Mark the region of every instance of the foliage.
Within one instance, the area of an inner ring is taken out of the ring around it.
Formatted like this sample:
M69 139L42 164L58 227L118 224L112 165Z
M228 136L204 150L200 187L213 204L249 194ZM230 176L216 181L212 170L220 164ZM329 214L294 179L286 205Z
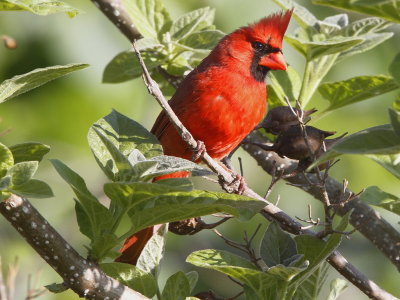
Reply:
M179 271L169 277L162 291L159 285L159 271L164 255L168 226L163 224L156 234L148 241L135 266L105 260L116 257L116 250L125 238L149 226L223 212L243 221L250 220L266 203L244 196L196 189L190 179L184 178L152 181L159 176L180 171L189 171L193 177L213 174L208 169L185 159L164 155L159 141L139 123L114 110L110 114L100 119L91 126L88 133L88 143L96 161L108 180L102 188L110 203L106 205L89 189L83 177L56 158L50 162L73 191L76 216L81 233L89 238L88 255L110 276L150 298L155 297L160 300L197 299L191 296L198 280L198 274L194 271L186 273ZM334 82L322 82L336 63L374 48L391 37L393 33L384 31L393 21L399 23L397 2L374 0L376 8L361 1L328 1L316 0L312 2L358 11L373 16L350 22L347 14L339 14L319 20L304 7L290 0L273 0L286 10L294 7L294 18L299 26L284 38L303 57L306 65L303 73L290 66L286 72L276 72L270 75L271 83L268 87L270 107L286 105L286 97L291 101L298 100L303 108L314 102L319 95L330 103L319 117L350 105L399 89L399 54L389 68L390 74L357 76ZM340 245L342 234L349 222L350 212L341 218L333 233L323 239L308 235L293 236L284 232L277 223L270 223L259 243L256 262L224 250L208 249L195 251L187 257L187 262L196 266L217 271L241 282L246 299L317 299L326 280L327 266L326 259ZM164 92L171 94L174 89L162 74L179 79L195 68L224 35L213 23L215 10L207 7L189 12L173 20L161 0L122 0L133 23L142 36L137 45L152 76L159 81ZM358 154L371 158L400 179L400 113L395 104L389 111L390 123L365 129L340 140L314 163L310 168L344 154ZM44 182L33 178L40 162L51 147L37 142L29 142L8 147L0 143L0 196L3 201L13 193L25 197L42 198L53 196L50 187ZM86 68L86 63L42 68L5 80L0 86L0 103L10 99L71 72ZM139 77L142 72L136 56L129 50L117 54L106 66L103 75L103 83L118 83ZM0 0L0 10L25 10L42 15L61 12L74 16L80 12L61 1L33 0ZM399 198L376 187L368 187L360 199L366 203L383 208L400 215ZM342 279L334 279L327 299L335 300L347 284ZM62 285L53 284L47 287L54 292L64 290Z

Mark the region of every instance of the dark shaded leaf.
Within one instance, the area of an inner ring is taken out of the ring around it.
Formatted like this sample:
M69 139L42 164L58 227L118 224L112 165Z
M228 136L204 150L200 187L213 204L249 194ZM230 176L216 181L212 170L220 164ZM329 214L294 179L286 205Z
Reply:
M268 227L267 231L266 231L262 240L260 250L260 254L262 258L269 268L281 264L283 265L285 261L297 254L297 250L295 241L289 234L283 231L277 223L273 222Z
M161 300L185 300L186 297L190 295L190 287L189 282L187 278L183 272L179 271L168 278L161 296Z

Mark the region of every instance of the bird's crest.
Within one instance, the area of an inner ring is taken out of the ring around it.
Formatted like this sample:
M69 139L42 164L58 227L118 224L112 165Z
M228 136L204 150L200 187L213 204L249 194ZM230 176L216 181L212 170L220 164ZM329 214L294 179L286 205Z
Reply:
M251 31L251 35L255 38L260 39L260 42L266 42L264 38L268 37L277 42L281 42L288 26L291 16L293 12L293 9L289 10L274 14L264 18L253 24L248 27Z

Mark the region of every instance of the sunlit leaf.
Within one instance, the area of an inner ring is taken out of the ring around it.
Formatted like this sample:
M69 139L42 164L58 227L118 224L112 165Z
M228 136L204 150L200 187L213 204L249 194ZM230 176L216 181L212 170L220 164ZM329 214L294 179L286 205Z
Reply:
M171 21L170 17L168 12L164 6L162 0L121 0L134 25L138 30L143 37L158 40L158 33L162 30L164 26L168 25Z
M204 7L190 12L183 15L179 17L173 22L170 30L171 38L174 40L178 40L183 39L195 32L201 31L211 25L212 25L214 18L215 10L208 7Z
M362 76L354 77L350 79L342 81L326 83L321 84L318 89L319 93L327 100L331 103L325 111L329 111L351 104L371 98L397 89L400 87L393 79L392 77L384 75L377 75L375 76Z
M0 85L0 103L4 102L23 93L40 86L50 81L75 71L88 67L90 65L84 64L68 64L70 65L58 66L54 66L43 68L36 69L26 74L18 75L4 81Z
M4 176L10 168L14 165L14 161L12 153L4 144L0 143L0 178Z
M47 15L57 13L66 13L69 17L73 17L82 12L77 9L62 1L48 0L0 0L0 11L18 11L20 10L29 11L35 14L42 15Z
M290 35L286 35L284 40L290 44L310 61L322 56L324 56L339 53L349 49L364 41L363 37L348 37L350 38L342 37L335 37L330 39L319 41L308 41L299 39Z
M11 181L12 185L17 185L17 186L25 183L32 178L35 173L37 170L38 166L38 162L36 161L29 161L27 162L23 162L17 163L8 170L8 173L11 177Z
M17 163L27 161L36 161L40 162L45 154L47 154L50 150L50 146L41 143L31 142L27 142L25 143L17 144L10 147L9 148L14 158L14 162Z
M394 22L400 23L400 0L369 0L367 1L361 0L314 0L312 1L314 4L325 5L345 9L383 18L388 20Z
M285 9L290 9L294 8L293 16L299 25L305 28L307 27L314 26L318 20L317 20L315 16L304 7L300 5L296 2L291 0L272 0L281 7Z
M157 280L159 273L159 265L163 257L165 249L166 236L168 229L168 225L163 224L147 243L141 253L137 261L136 266L140 269L147 273L151 273Z
M112 180L118 179L115 174L124 175L118 173L117 159L118 157L118 164L121 163L121 168L125 166L124 170L129 167L128 157L134 149L138 150L147 158L162 154L162 148L155 136L150 133L140 124L114 110L110 114L99 120L95 123L89 131L88 136L89 144L98 164L109 178ZM121 157L126 156L126 161Z
M119 281L121 283L133 289L150 298L152 298L156 293L157 288L156 283L154 276L150 273L145 272L136 266L129 264L122 263L116 262L110 263L104 263L100 264L100 268L108 275Z
M218 192L213 192L194 190L188 191L161 184L141 183L137 182L128 184L122 183L109 183L104 185L104 191L109 198L117 203L126 211L131 219L132 225L132 233L152 225L181 220L219 212L223 212L238 216L244 219L248 219L260 210L265 205L262 201L258 201L248 197Z

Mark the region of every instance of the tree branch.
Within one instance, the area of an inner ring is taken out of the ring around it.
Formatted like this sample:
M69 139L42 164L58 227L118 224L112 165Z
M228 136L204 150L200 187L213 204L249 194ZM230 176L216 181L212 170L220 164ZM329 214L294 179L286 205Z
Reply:
M5 201L0 202L0 212L25 239L31 246L63 279L65 286L71 289L81 297L89 299L150 300L150 299L135 291L123 285L116 280L106 275L96 264L85 259L79 255L29 202L28 200L15 195L13 195Z
M368 239L383 253L387 256L396 267L400 270L400 233L384 219L380 215L380 214L371 207L361 201L358 196L342 205L332 205L339 215L343 216L349 211L353 209L350 219L350 223L361 233ZM282 168L288 168L288 173L292 168L287 159L286 161L273 152L266 151L257 146L246 143L243 147L258 163L267 173L272 174L275 163L273 162L277 160L282 162ZM324 198L319 189L306 183L309 181L316 182L315 174L306 174L307 178L300 174L293 177L285 178L288 182L299 187L322 202L324 202ZM346 198L354 195L351 190L347 189L343 190L343 184L328 176L326 183L326 188L332 204L336 204L341 202L343 197ZM253 142L265 143L266 139L260 133L254 132L247 137Z
M370 280L346 260L339 252L336 251L328 257L327 261L345 277L367 295L373 299L388 300L397 299ZM169 105L156 82L151 77L138 50L133 43L133 48L138 57L144 73L143 75L145 83L149 92L161 106L182 138L188 145L193 150L197 148L197 142L186 128L181 122ZM310 230L304 230L301 223L292 218L279 208L266 200L248 187L244 187L243 195L248 196L266 203L265 207L260 213L268 219L277 221L283 229L297 235L302 234L308 234L316 237L316 233ZM218 177L226 183L230 183L234 179L232 173L227 171L216 161L209 156L205 149L200 157L207 166L218 175Z
M351 282L362 290L368 296L375 299L397 299L382 289L360 272L353 266L339 253L335 251L328 259L329 263ZM283 229L295 234L305 233L315 235L313 231L302 230L302 225L288 215L273 204L268 203L264 210L260 213L268 219L277 221ZM210 163L210 168L222 176L227 183L233 179L231 174L220 168L211 161L207 153L203 153L203 158ZM185 131L183 126L180 122L176 125L183 139L189 142L192 148L197 145L195 140L191 140L191 134L187 135L187 130ZM111 0L90 0L108 17L109 14L105 10L105 3L109 3ZM122 23L114 21L115 17L110 17L110 21L114 23L117 27L134 27L132 21L128 18L129 22ZM263 198L250 189L246 189L244 194L259 200L265 201ZM284 159L277 159L278 165L282 168L292 167ZM127 34L125 30L120 30L131 42L137 38L130 34ZM113 8L119 11L120 15L125 15L126 12L121 5ZM331 190L329 186L331 182L329 178L327 182L328 191ZM359 222L357 228L363 227L364 222ZM254 153L262 153L261 149L257 149ZM376 214L372 218L373 221L378 219ZM365 235L369 240L374 239L369 235ZM383 219L379 223L388 224ZM264 152L263 159L267 161L273 160L267 160ZM388 229L390 229L382 226L384 232ZM389 243L393 246L393 238ZM357 206L353 213L357 213ZM351 218L353 223L354 217ZM155 82L151 80L150 82ZM168 103L166 103L168 108Z

